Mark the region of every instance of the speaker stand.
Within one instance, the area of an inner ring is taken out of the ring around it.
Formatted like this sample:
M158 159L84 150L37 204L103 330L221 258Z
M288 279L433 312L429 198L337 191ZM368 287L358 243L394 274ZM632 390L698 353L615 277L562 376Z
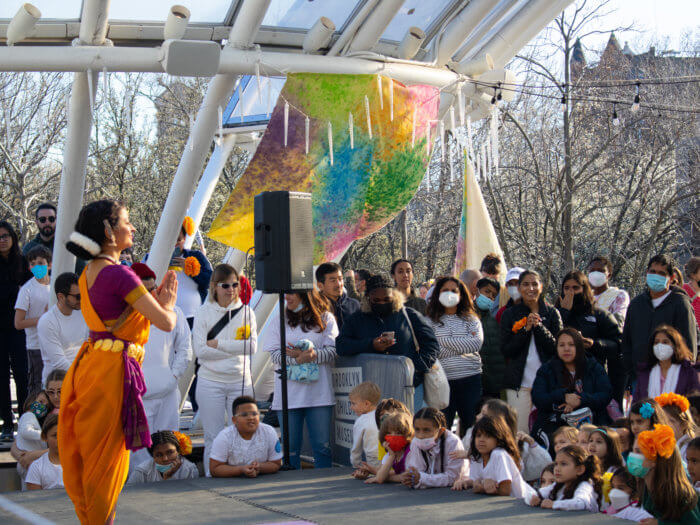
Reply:
M289 428L288 405L286 350L286 333L285 310L285 304L284 293L279 292L279 314L280 326L279 330L280 336L281 366L280 374L282 402L282 418L283 460L281 470L295 470L291 464L290 459Z

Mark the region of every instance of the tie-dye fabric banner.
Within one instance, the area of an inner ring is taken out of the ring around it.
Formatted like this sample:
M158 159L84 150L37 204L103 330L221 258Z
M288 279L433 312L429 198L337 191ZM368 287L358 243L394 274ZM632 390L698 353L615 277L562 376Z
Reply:
M485 202L475 175L473 167L465 156L465 167L462 212L458 237L454 273L457 277L466 269L479 269L482 260L487 253L497 253L503 261L504 259L502 251ZM504 276L506 272L501 272Z
M409 87L381 76L381 97L377 75L346 75L301 73L289 75L260 144L248 167L213 223L207 236L246 252L254 243L253 197L263 191L287 190L312 193L313 225L315 237L314 260L316 264L341 256L351 243L380 229L409 203L425 174L428 161L426 146L428 137L434 137L440 96L436 88L422 85ZM288 105L287 147L284 146L285 101ZM369 134L365 97L368 101L371 130ZM306 117L309 121L307 154ZM329 142L329 121L333 140ZM350 133L350 113L354 122Z

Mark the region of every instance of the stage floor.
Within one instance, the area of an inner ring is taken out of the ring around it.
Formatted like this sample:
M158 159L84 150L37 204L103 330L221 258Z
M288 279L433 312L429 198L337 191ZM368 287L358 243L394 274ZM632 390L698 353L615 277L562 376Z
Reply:
M489 524L513 523L518 525L559 523L578 524L611 523L614 519L598 514L533 509L512 498L480 496L443 489L412 490L396 485L367 485L349 477L351 469L315 470L283 472L254 479L205 479L145 484L125 487L117 508L117 523L146 523L203 524L228 522L258 524L305 521L328 524L365 524L375 522L387 524L466 522ZM6 493L2 496L55 523L77 523L71 502L63 491L37 491L21 493ZM5 525L25 522L3 511Z

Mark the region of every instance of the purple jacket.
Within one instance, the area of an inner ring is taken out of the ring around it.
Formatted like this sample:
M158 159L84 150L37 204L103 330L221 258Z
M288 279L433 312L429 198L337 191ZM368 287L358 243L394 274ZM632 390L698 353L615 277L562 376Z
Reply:
M700 371L692 364L687 359L680 363L681 366L677 383L675 393L686 396L695 391L700 391L700 382L699 377ZM648 396L648 386L651 369L639 367L637 378L637 382L633 397L633 403Z

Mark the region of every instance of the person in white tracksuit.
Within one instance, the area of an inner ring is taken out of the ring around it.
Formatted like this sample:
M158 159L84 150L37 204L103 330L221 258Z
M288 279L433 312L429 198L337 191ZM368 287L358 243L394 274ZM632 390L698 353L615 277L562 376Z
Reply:
M179 408L181 399L178 387L178 379L186 370L192 359L191 333L185 315L179 307L175 306L174 310L177 316L176 327L170 332L164 332L152 326L150 330L149 339L144 348L145 355L142 367L147 391L143 397L143 403L151 433L166 430L179 431ZM149 291L155 288L155 273L145 264L137 263L131 266ZM132 453L130 466L137 467L141 462L152 459L145 448Z
M252 355L256 352L257 331L255 314L249 306L243 304L239 297L240 288L239 275L234 268L226 264L220 264L214 269L210 283L210 289L208 297L196 313L192 332L194 352L200 364L196 393L205 442L204 461L206 475L210 477L209 468L209 454L213 440L231 419L231 409L233 401L241 395L252 395L251 364ZM215 334L211 333L218 323L220 330Z

